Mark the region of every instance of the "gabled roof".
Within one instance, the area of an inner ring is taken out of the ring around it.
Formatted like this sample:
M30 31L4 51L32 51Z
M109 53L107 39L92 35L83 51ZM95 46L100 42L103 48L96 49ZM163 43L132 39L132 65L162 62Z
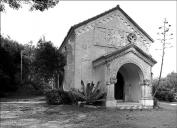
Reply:
M129 52L132 51L135 53L139 52L138 53L140 54L137 54L137 55L151 65L151 66L157 63L157 61L153 59L150 55L147 54L137 46L133 44L128 44L130 45L127 45L120 49L110 53L102 56L92 61L94 67L101 64L106 63L107 61L111 61L111 60L115 58L113 57L119 56L122 52L123 54L121 55L123 55ZM137 51L132 50L131 48L135 49ZM125 53L124 53L124 52L125 50Z
M67 34L67 35L64 40L60 47L62 47L66 41L74 31L76 29L84 25L89 23L90 22L95 20L107 14L108 14L113 11L118 10L121 12L122 12L122 13L132 24L136 26L138 30L142 32L150 41L154 42L154 40L140 27L132 18L127 15L129 14L127 14L121 9L119 5L117 5L117 6L96 16L86 20L71 27Z

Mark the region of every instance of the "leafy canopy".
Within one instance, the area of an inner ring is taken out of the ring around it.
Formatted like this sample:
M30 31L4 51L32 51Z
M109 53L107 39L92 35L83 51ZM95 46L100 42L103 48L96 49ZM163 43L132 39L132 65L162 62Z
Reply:
M9 38L5 38L0 35L0 41L1 39L0 46L0 95L2 95L2 93L7 92L13 91L17 89L19 85L20 79L20 53L23 48L23 46L19 44L15 41L14 41Z
M31 11L34 10L38 10L43 11L47 9L51 8L55 6L59 3L59 0L1 0L0 7L0 11L4 11L5 9L5 5L3 4L8 4L9 6L10 7L14 9L19 9L22 5L23 4L29 4L31 5L30 9Z
M61 73L63 70L64 66L66 62L65 61L65 57L61 54L57 48L53 46L53 45L50 41L46 41L41 39L41 40L38 41L36 50L35 55L36 58L34 64L36 68L36 72L40 74L44 79L46 81L50 80L52 78L57 74L61 74Z

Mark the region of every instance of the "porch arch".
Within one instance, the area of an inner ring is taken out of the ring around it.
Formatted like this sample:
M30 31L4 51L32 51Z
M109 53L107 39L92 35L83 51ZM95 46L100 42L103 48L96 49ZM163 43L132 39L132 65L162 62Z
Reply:
M135 64L133 63L124 63L126 64L122 64L122 66L120 66L117 72L117 73L116 77L117 81L114 85L114 94L116 100L120 100L134 102L139 102L139 101L141 97L141 89L140 82L141 84L144 78L142 70Z
M113 77L115 78L116 77L119 70L123 65L130 63L135 65L139 68L141 72L141 76L143 77L143 80L146 76L146 72L144 68L143 69L143 65L141 65L140 61L139 64L137 60L135 60L128 58L129 59L124 59L120 61L121 60L115 60L110 67L111 67L110 70L110 78Z

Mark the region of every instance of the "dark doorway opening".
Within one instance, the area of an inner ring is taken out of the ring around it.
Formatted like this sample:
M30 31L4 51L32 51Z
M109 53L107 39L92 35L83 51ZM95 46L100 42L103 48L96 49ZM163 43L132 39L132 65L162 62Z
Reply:
M118 100L123 100L124 98L124 79L121 73L119 71L117 74L117 83L115 85L115 94L114 92L115 96L115 99Z

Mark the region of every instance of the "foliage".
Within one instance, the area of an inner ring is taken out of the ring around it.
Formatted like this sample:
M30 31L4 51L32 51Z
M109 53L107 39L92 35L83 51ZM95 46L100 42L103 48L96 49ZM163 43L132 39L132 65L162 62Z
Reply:
M0 68L0 90L1 96L8 92L10 92L16 90L20 85L20 53L23 48L23 46L19 44L15 41L12 40L8 38L3 38L1 35L0 38L1 42L0 47L0 61L1 59Z
M37 91L42 93L46 90L51 89L52 85L59 85L59 84L54 81L60 81L60 86L60 88L62 84L62 80L64 73L65 57L59 52L58 48L54 47L52 43L51 42L47 42L43 40L39 40L37 47L35 47L30 41L28 44L22 45L17 42L10 39L9 37L7 38L0 36L1 41L0 46L0 92L1 96L8 94L15 91L20 87L27 85L33 86L33 88ZM22 75L21 72L21 68L22 70Z
M156 94L156 98L162 101L167 101L171 102L174 101L174 96L173 92L169 91L166 91L162 90L160 91Z
M46 91L45 96L46 94L46 99L48 104L54 105L67 104L72 104L73 103L72 98L70 92L67 92L60 89L54 89Z
M23 75L22 80L23 78L23 82L26 86L26 84L33 86L33 87L35 90L40 92L43 93L43 92L46 88L50 88L46 85L49 85L42 80L44 79L41 79L40 75L35 71L35 67L34 63L36 60L35 51L36 53L36 48L33 44L33 42L30 42L26 44L25 43L24 48L22 52L23 64L22 69L23 67Z
M60 89L54 89L46 91L46 97L48 104L74 104L72 103L77 104L79 101L84 102L87 104L95 104L99 102L99 103L103 103L104 102L106 97L106 93L101 90L100 82L97 82L96 86L93 82L89 83L85 86L83 81L81 81L82 88L79 90L73 88L69 91L67 92Z
M55 6L59 3L59 0L1 0L0 7L0 11L4 11L5 9L5 5L3 4L8 4L9 6L10 7L14 9L19 9L22 5L23 4L27 4L31 5L30 10L38 10L43 11L47 9L51 8Z
M101 87L100 82L97 82L96 86L92 81L91 83L87 83L85 86L84 83L81 79L81 86L82 86L81 90L71 89L71 91L74 96L76 100L81 101L85 101L87 105L88 104L93 104L100 101L101 102L105 101L106 95L106 93L105 92L101 90Z
M157 94L156 92L155 97L159 100L168 101L172 102L170 101L174 101L177 100L177 73L176 73L173 72L169 74L164 78L160 81L160 85L158 87ZM158 81L159 80L154 79L156 80L153 80L153 94L155 90L156 90Z
M35 72L36 73L47 83L48 83L52 80L56 80L58 79L58 75L62 76L64 71L64 66L66 62L65 61L65 57L61 54L57 48L53 46L53 44L49 41L50 42L45 42L47 41L41 39L41 40L38 41L37 47L35 53L35 58L34 62ZM60 84L61 86L61 83Z
M22 62L23 60L22 64L23 68L22 66L23 72L23 78L22 78L25 84L27 81L27 83L32 82L32 79L33 81L35 75L33 61L34 63L35 57L35 45L34 47L33 42L30 42L24 45L24 49L22 51L22 60L23 58Z
M37 73L34 77L35 78L31 81L28 81L23 84L26 85L31 85L35 90L41 94L45 94L45 92L52 89L53 87L49 84L43 81Z

